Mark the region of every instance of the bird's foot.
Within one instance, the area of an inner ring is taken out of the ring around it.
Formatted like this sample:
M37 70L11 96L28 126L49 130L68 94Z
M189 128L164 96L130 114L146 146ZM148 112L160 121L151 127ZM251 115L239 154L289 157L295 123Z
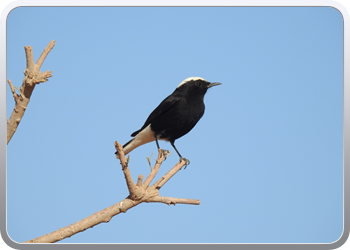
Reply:
M184 169L186 169L186 168L190 163L191 162L187 159L183 157L180 157L180 162L183 161L185 161L185 163L184 167L185 165Z
M161 149L163 156L164 156L164 160L166 160L169 155L169 151L167 150Z

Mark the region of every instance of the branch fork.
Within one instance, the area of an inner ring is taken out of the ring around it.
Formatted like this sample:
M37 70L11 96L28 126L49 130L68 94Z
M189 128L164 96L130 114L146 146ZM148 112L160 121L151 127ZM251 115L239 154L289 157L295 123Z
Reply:
M137 203L138 204L144 202L157 202L164 203L169 205L172 204L174 205L178 203L184 204L188 204L199 205L200 201L199 200L179 198L167 197L159 196L159 189L172 177L184 166L185 166L187 161L183 160L178 163L169 171L158 180L154 184L150 186L151 181L152 182L159 170L161 165L166 158L170 152L160 149L158 151L158 157L155 165L152 169L150 174L147 176L146 180L142 183L143 179L143 175L139 175L136 184L132 179L131 174L129 170L128 163L123 151L123 147L116 140L115 144L115 148L117 151L117 157L120 161L129 192L128 198Z
M136 184L132 179L128 164L128 160L125 156L122 146L116 141L115 143L115 147L118 152L117 157L120 161L129 192L129 196L113 205L95 213L75 223L50 233L28 241L22 243L51 243L56 242L93 227L101 223L106 223L110 221L112 217L121 213L124 213L131 208L141 203L145 202L147 203L152 202L163 203L168 205L187 204L199 205L201 200L169 197L159 196L159 189L187 163L184 159L178 163L169 171L158 180L154 184L150 186L151 183L169 152L160 149L158 152L158 156L156 163L151 172L143 183L143 175L139 175Z
M45 59L54 46L56 41L52 40L44 50L39 58L36 63L34 63L32 47L30 46L25 46L26 60L26 68L24 72L25 77L22 82L22 85L19 90L19 94L16 93L15 88L9 78L8 82L15 101L15 106L13 111L7 123L7 144L8 144L16 130L22 118L30 100L33 91L36 84L48 81L48 78L52 77L52 71L46 71L43 73L40 72L40 69Z

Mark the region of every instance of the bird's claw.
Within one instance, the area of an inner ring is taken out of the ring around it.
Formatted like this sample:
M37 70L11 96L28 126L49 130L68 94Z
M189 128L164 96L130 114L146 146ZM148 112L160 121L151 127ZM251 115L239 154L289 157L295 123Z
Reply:
M161 149L163 156L164 156L164 160L166 160L169 155L169 151L167 150Z
M185 163L184 167L185 165L184 169L186 169L186 168L190 163L191 162L187 159L182 157L180 157L180 162L183 161L185 161Z

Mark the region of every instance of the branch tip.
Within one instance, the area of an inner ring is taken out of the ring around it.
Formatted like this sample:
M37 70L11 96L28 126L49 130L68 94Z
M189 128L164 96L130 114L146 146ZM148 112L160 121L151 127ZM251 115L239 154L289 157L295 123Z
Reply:
M144 176L140 174L138 177L138 180L136 185L139 187L143 186L142 185L143 178Z
M9 78L8 81L8 83L9 85L14 98L14 100L17 104L17 102L19 95L16 93L15 88L12 84L12 82Z

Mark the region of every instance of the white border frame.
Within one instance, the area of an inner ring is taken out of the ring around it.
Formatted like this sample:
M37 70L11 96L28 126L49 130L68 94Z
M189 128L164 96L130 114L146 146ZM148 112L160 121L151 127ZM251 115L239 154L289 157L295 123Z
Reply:
M190 248L211 249L214 247L218 249L230 249L234 248L245 249L305 249L317 249L317 250L338 248L343 245L348 238L349 234L350 206L349 192L350 188L349 180L350 176L350 171L349 167L350 155L349 149L350 143L350 130L345 128L350 128L350 115L349 68L350 58L349 49L350 45L349 36L350 32L349 25L349 15L344 6L337 2L326 0L312 1L314 0L287 0L283 1L271 0L262 1L256 0L249 0L245 1L241 0L232 1L222 0L179 0L175 1L173 0L165 2L154 0L143 1L139 0L120 1L104 0L96 1L88 0L84 1L78 0L53 0L49 1L39 0L31 0L29 1L22 0L9 3L2 12L0 22L0 30L1 34L0 47L2 52L0 57L2 84L0 84L1 101L0 110L2 118L6 117L6 50L6 23L8 14L17 7L32 6L43 6L47 7L64 6L70 7L75 6L170 6L221 6L225 7L232 6L245 6L250 7L263 6L267 7L271 6L286 7L294 6L305 7L309 6L328 7L332 7L338 10L343 16L344 28L344 101L343 134L344 184L344 227L342 236L336 241L332 243L320 243L316 244L312 243L307 244L301 243L285 244L275 243L250 243L244 244L240 243L222 244L72 244L68 243L52 244L19 244L11 240L8 235L6 229L6 167L7 149L5 132L0 134L1 145L0 152L1 165L0 170L1 181L0 196L1 201L0 212L0 227L2 237L6 244L12 248L19 249L58 249L62 248L75 249L110 249L114 249L119 246L125 249L178 249L179 247ZM6 131L6 124L4 121L1 125L1 131Z

